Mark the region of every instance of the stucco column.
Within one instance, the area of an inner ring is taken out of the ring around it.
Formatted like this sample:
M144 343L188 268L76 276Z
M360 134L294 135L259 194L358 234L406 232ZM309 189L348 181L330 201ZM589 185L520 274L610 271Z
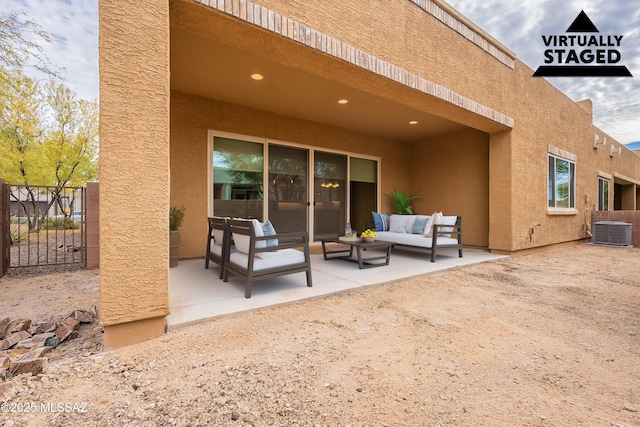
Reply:
M489 151L489 249L496 252L509 252L513 250L512 234L513 218L513 204L512 193L513 189L512 174L512 130L490 134Z
M165 330L165 317L169 312L169 241L168 213L169 209L169 103L170 99L169 54L169 2L165 0L151 0L142 2L114 0L99 0L100 127L100 185L99 190L100 220L100 321L104 328L104 348L119 347L163 334Z

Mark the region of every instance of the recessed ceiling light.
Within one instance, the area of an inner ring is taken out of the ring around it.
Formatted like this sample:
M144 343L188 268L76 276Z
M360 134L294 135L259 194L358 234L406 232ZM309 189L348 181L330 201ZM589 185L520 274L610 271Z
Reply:
M343 105L348 103L349 101L346 99L340 99L339 98L338 103Z
M414 120L413 120L409 122L410 125L414 125L418 124L418 121Z
M258 80L258 81L263 79L265 77L261 74L255 73L253 75L252 73L250 77L254 80Z

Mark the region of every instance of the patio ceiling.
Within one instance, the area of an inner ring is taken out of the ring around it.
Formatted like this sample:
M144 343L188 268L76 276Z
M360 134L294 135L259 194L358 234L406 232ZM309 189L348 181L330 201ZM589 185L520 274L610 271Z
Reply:
M404 142L423 141L434 136L465 129L465 125L433 115L397 101L403 100L406 89L399 84L359 69L352 65L280 37L221 16L218 12L203 10L202 6L186 3L174 3L174 13L180 17L171 21L171 89L177 90L241 105ZM376 91L383 85L398 85L395 100L389 99L390 88L385 86L386 97L376 95ZM357 88L348 81L356 79L361 86L363 76L371 82L371 92ZM240 29L246 43L234 39L228 35L233 34ZM264 76L264 80L256 81L249 78L254 72ZM310 61L317 64L318 72L309 71ZM338 104L339 99L348 99L348 104ZM263 39L256 44L256 37Z

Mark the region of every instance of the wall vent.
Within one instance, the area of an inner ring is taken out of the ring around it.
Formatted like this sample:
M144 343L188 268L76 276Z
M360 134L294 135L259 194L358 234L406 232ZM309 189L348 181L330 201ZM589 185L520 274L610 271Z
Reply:
M631 246L631 233L632 229L630 223L611 221L601 221L593 223L593 243L595 244L619 246Z

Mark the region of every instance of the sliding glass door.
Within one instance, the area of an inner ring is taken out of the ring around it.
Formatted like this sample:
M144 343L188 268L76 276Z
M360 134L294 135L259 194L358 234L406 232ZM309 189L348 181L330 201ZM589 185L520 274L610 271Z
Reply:
M376 211L377 205L379 160L351 156L347 154L323 151L308 147L231 134L215 133L211 131L212 141L210 152L212 161L210 191L212 197L210 215L230 217L256 218L262 222L269 218L278 233L307 231L313 241L343 235L348 221L359 232L364 231L366 221L371 219L371 211Z
M308 156L309 150L269 144L268 153L268 217L278 232L307 231L308 217Z
M314 158L314 240L329 237L336 237L344 234L346 223L346 193L347 171L347 155L315 151Z

